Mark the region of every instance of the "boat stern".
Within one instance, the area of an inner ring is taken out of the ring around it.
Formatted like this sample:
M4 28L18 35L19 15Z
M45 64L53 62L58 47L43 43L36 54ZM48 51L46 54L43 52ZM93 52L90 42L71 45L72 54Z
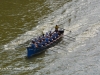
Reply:
M64 33L64 29L62 29L58 31L62 34Z

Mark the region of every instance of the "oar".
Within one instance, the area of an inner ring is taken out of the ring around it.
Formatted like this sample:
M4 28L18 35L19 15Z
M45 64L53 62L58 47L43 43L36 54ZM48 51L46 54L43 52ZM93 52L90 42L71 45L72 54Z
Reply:
M71 30L63 29L70 32L71 34Z
M76 39L67 35L63 35L68 37L74 39ZM69 30L63 29L70 32L71 34L71 30Z
M67 35L63 35L66 36L70 38L74 39L76 39Z

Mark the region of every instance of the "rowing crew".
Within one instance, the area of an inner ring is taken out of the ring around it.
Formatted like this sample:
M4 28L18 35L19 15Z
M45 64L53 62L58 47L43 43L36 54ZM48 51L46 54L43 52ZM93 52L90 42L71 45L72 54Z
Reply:
M55 32L53 33L52 34L50 30L49 35L47 32L45 36L43 33L42 37L37 38L39 39L32 40L32 44L31 47L35 48L45 46L49 44L55 40L57 37L58 39L59 34L60 35L58 31L58 27L59 28L57 24L55 27Z
M57 32L52 33L54 34L49 34L49 36L45 36L39 37L39 38L32 41L32 43L31 47L35 48L39 47L46 46L52 42L56 40L57 37L58 39L59 33Z

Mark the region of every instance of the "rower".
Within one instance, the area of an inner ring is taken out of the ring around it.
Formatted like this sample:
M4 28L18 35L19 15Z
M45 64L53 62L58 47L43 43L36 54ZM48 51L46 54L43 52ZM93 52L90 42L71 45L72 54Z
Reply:
M37 44L38 41L35 37L35 41Z
M45 39L43 39L44 40L40 43L44 46L45 46Z
M32 41L33 45L32 43L31 46L32 48L36 48L36 45L34 41Z
M56 38L56 32L54 32L52 36L52 39L55 40Z
M38 44L38 47L42 47L41 40L40 40Z
M56 38L58 38L59 34L58 36L58 32L55 33Z
M48 37L47 35L45 39L46 43L49 43L50 42Z
M45 39L44 33L41 37L41 41L43 41L44 37Z
M46 36L48 36L48 33L46 31Z
M49 33L49 36L52 36L51 30Z
M39 36L38 40L41 40L41 37Z
M51 35L49 41L52 42L53 40Z

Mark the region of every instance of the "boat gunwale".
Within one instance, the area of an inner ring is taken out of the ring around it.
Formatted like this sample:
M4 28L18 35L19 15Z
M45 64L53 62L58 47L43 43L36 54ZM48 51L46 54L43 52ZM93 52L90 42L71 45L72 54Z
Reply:
M41 53L45 51L47 49L57 44L63 36L64 30L60 30L59 33L60 31L60 35L54 40L52 41L54 42L52 42L46 46L41 47L37 48L27 47L27 51L33 50L34 52L34 53L26 57L31 57ZM35 53L35 51L36 51L36 52Z

